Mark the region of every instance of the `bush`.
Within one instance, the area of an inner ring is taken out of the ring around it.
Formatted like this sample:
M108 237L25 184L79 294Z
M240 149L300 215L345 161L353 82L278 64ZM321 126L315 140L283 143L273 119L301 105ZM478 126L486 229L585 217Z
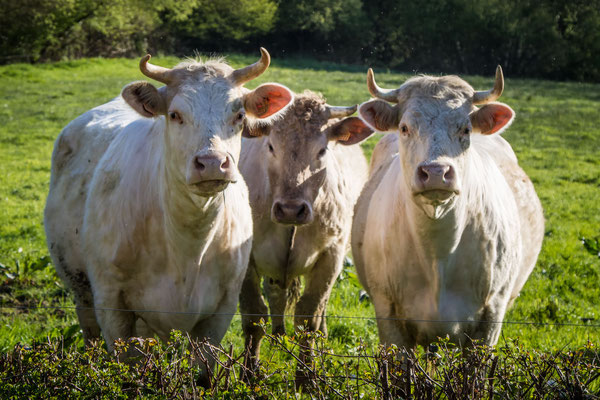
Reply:
M0 398L60 397L65 398L129 398L133 397L154 398L295 398L294 380L296 353L307 337L296 338L267 335L267 339L273 350L283 356L263 360L258 375L244 380L243 354L234 355L232 350L193 341L174 331L169 342L162 344L153 339L136 338L116 344L116 356L107 354L99 343L83 351L76 348L64 349L62 341L51 341L18 347L0 357ZM460 349L444 340L424 350L408 351L393 347L370 353L362 344L346 355L335 355L320 335L314 335L313 359L309 366L299 361L308 378L301 390L307 398L395 398L399 397L430 398L569 398L595 398L600 392L600 355L592 343L576 351L545 353L525 349L516 342L496 349L482 346ZM210 388L197 386L201 366L209 356L219 360L209 377ZM117 357L130 347L136 347L142 356L127 363L119 362Z
M375 65L412 71L447 72L490 75L500 63L510 76L528 76L542 78L600 81L600 0L546 0L542 2L531 0L432 0L425 2L402 0L384 0L373 2L362 0L300 0L291 2L278 0L26 0L0 0L3 12L0 16L0 62L26 61L31 62L93 56L132 56L147 51L189 55L197 49L207 52L254 51L261 44L278 53L308 55L322 59Z

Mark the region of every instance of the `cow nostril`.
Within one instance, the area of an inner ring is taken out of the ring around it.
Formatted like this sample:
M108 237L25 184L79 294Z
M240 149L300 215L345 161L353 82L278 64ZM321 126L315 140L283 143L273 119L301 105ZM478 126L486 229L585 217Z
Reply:
M423 182L427 182L428 178L429 180L429 175L425 169L422 166L418 168L417 173L419 181Z
M205 169L205 166L201 161L199 157L195 157L194 160L194 164L196 168L197 169L201 171Z
M220 166L222 170L227 170L229 168L230 164L229 156L228 158L227 156L223 162L222 162L221 166Z
M282 218L284 215L284 213L281 203L276 202L274 206L274 213L277 218Z
M454 169L451 167L449 167L447 171L444 174L443 178L445 182L449 182L454 180L455 172L454 174Z
M302 204L299 209L296 215L296 216L298 219L302 219L307 213L307 208L306 204Z

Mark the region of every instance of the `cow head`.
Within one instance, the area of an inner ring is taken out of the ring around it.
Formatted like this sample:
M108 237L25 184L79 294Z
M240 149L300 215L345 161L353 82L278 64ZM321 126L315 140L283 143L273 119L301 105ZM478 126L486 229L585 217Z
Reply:
M181 181L194 193L201 196L211 196L225 189L229 183L236 181L240 175L237 167L241 146L241 132L246 118L264 119L275 115L285 108L292 99L292 93L284 86L272 83L264 84L253 90L243 89L243 84L261 75L269 67L270 57L265 49L261 48L262 58L254 64L235 70L220 60L214 60L206 62L186 61L171 69L149 64L150 54L140 60L140 70L147 76L166 85L158 89L148 82L134 82L123 89L122 95L126 102L144 117L163 117L165 125L164 135L166 166L169 177Z
M369 69L367 82L370 93L376 98L360 105L359 114L364 121L376 130L384 132L393 131L399 134L399 153L403 176L415 202L432 219L440 218L452 208L463 188L462 183L468 173L477 173L468 170L471 135L490 135L500 133L509 126L514 117L514 111L505 104L493 102L501 95L504 85L502 70L498 65L494 89L478 92L463 80L455 76L432 77L422 76L410 79L397 90L383 89L375 83L373 71Z
M347 117L356 111L357 106L345 107L328 106L322 96L306 90L303 94L297 95L288 112L274 123L268 124L247 124L242 135L248 138L265 137L261 149L268 165L268 178L273 198L270 218L276 223L296 225L310 224L314 219L313 206L320 189L327 177L327 167L336 162L332 153L334 146L358 144L374 132L357 117Z

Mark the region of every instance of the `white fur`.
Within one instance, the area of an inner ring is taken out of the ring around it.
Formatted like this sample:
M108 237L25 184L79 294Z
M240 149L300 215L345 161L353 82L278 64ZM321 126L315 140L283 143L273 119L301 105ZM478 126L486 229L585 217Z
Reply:
M80 309L78 315L86 340L92 339L102 333L110 350L114 340L142 333L154 333L165 339L172 328L187 331L195 338L207 337L216 344L221 341L236 310L239 291L246 270L251 247L252 223L246 185L241 177L221 192L211 197L202 197L185 185L185 173L190 157L207 147L216 147L229 152L239 161L241 125L233 128L230 122L231 103L242 94L237 88L229 89L213 82L198 82L180 90L185 94L175 96L170 106L180 108L188 125L169 127L164 117L149 119L140 117L119 97L82 115L67 126L57 140L53 156L52 175L45 216L48 245L58 273L74 291L76 304L81 307L95 307L97 311ZM145 312L117 312L112 309L149 310Z
M359 278L373 299L378 320L380 338L383 343L405 346L424 345L448 334L454 342L466 342L468 338L481 339L488 344L496 344L501 328L501 322L510 303L515 299L535 264L543 236L543 217L540 204L530 181L517 163L516 157L509 144L500 135L484 136L476 134L460 137L461 130L469 126L470 103L464 100L417 97L404 99L399 127L406 123L410 129L408 134L395 133L384 136L374 150L370 177L357 203L352 234L352 247ZM449 162L455 169L460 193L446 204L436 205L420 200L413 192L417 164L424 162Z

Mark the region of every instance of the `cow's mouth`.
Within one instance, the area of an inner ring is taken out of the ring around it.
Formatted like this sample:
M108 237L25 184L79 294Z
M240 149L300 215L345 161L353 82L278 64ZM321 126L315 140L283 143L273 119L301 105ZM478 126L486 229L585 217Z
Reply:
M460 193L456 190L432 189L431 190L427 190L415 193L415 196L422 196L426 200L430 202L435 203L441 204L446 202Z
M192 185L201 195L210 195L215 194L224 190L231 183L235 183L235 181L227 180L207 180L199 182Z

